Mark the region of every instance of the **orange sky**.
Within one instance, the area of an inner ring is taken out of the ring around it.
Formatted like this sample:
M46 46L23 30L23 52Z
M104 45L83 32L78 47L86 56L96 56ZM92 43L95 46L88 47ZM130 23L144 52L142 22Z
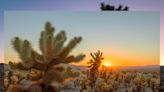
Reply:
M103 55L104 59L105 60L101 60L104 62L108 62L111 66L137 66L152 65L159 65L159 59L158 57L154 58L156 57L148 58L147 58L140 56L130 55L126 55L126 53L121 55L119 54L105 54ZM80 65L87 65L86 61L87 63L91 58L92 57L88 54L87 54L88 56L81 62L77 64Z
M104 59L103 62L107 62L112 66L137 66L152 65L159 65L159 59L157 55L155 58L155 56L151 58L149 56L147 57L138 56L135 54L129 54L125 52L112 51L111 53L106 51L104 51L103 54ZM5 61L20 61L19 56L18 57L17 53L7 53L10 54L5 57ZM87 63L91 58L90 54L89 53L88 51L86 54L86 58L82 61L78 63L74 63L72 64L81 65L87 65ZM75 51L75 55L77 54Z

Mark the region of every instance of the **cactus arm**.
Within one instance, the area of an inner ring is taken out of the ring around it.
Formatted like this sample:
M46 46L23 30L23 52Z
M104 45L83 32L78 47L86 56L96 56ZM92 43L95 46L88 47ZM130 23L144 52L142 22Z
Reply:
M78 62L84 59L85 57L85 55L84 54L80 54L73 59L75 60L73 61Z
M42 53L44 53L44 31L42 31L40 35L39 43L39 47Z
M13 41L12 39L12 43L13 47L17 52L22 61L22 64L26 67L31 67L33 65L31 52L32 48L31 50L31 45L29 41L26 40L22 41L19 37L15 37Z
M81 54L77 56L76 57L72 56L67 57L63 63L67 63L78 62L84 59L85 57L85 55L83 54Z
M74 37L68 44L65 48L64 47L62 51L59 55L59 57L64 58L66 58L70 52L71 52L73 48L75 48L76 45L81 42L82 38L80 37Z
M48 69L48 68L45 64L37 62L34 63L34 66L30 67L25 67L21 62L17 63L14 63L10 62L9 67L10 65L11 69L15 69L24 70L29 70L33 68L33 69L42 70L44 71Z
M13 69L27 70L29 70L33 68L33 69L42 70L44 71L48 69L46 68L48 68L46 64L42 63L42 61L40 61L40 60L35 58L35 60L33 60L33 66L29 67L26 67L26 64L25 66L23 62L15 63L9 62L9 66Z
M75 57L72 55L64 59L60 58L56 58L52 59L52 61L48 64L51 66L56 65L62 63L68 63L66 64L74 62L78 62L85 58L85 55L83 54L81 54Z
M54 53L54 56L58 56L59 52L62 50L64 43L66 40L66 33L63 31L62 31L58 33L54 39L53 47L54 45L53 49Z
M53 36L55 28L53 27L52 26L50 22L46 22L44 31L41 32L39 41L39 45L40 49L44 56L44 62L47 62L47 64L50 59L51 61L51 57L53 56L53 50L52 52L53 48Z
M19 53L21 52L21 47L22 49L21 44L22 46L22 40L18 37L16 37L13 39L11 44L12 44L15 51Z

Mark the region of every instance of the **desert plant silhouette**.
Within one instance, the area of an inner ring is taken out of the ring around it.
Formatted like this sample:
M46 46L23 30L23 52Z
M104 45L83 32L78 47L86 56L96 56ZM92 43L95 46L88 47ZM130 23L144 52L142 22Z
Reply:
M99 69L100 66L103 59L102 55L103 53L99 51L95 53L93 54L94 53L90 53L90 54L92 58L88 63L89 64L88 69L89 67L89 79L91 82L91 84L90 84L92 88L94 87L97 77Z

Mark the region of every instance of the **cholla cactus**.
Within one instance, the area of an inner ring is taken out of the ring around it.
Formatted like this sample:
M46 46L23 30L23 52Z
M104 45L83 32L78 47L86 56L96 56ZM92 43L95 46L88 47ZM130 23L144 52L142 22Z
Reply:
M66 35L65 31L63 31L59 32L56 36L54 36L55 28L53 27L52 26L50 22L47 22L45 25L45 29L41 33L39 41L39 46L42 53L42 54L37 53L32 47L30 42L27 40L23 40L18 37L15 37L12 41L12 43L13 47L18 54L22 62L21 62L17 64L10 62L9 61L10 66L14 67L15 68L23 69L24 70L28 70L32 68L43 71L47 71L48 70L53 66L61 63L65 63L78 62L82 60L85 56L86 55L81 54L77 56L69 55L70 52L74 49L77 44L81 42L82 38L80 37L75 37L69 42L67 46L64 47L64 44L66 40Z
M98 70L101 64L101 60L103 59L102 56L103 53L99 51L96 53L95 52L93 56L92 52L90 55L91 55L93 59L89 60L91 61L87 63L90 65L88 66L90 70L89 73L90 71L90 76L89 74L90 78L89 81L90 79L91 83L92 88L95 84L98 74Z
M88 67L90 68L90 72L92 72L97 73L98 71L99 66L100 67L102 61L100 60L104 60L103 59L102 55L103 53L99 51L95 53L94 52L94 56L91 52L90 56L91 55L93 59L89 60L91 61L87 63L90 65Z
M18 54L20 58L22 61L18 63L9 62L10 67L13 68L23 70L27 70L35 69L40 71L43 72L43 76L41 77L44 81L42 82L45 84L51 84L51 82L56 81L60 81L64 80L62 76L61 78L62 73L63 72L59 70L61 69L57 69L52 66L57 65L61 63L65 63L78 62L82 60L85 56L84 54L80 54L77 56L69 55L69 54L77 45L77 44L81 42L82 38L80 37L74 37L65 47L64 44L66 40L66 35L65 31L62 31L58 33L58 34L54 36L55 28L53 27L52 26L50 22L47 22L45 25L44 31L41 32L39 40L39 47L42 53L40 54L35 51L32 47L31 43L27 40L23 40L18 37L15 37L12 41L12 45L14 49ZM36 81L40 79L39 77L39 79L35 80ZM38 76L39 75L35 76L38 77Z

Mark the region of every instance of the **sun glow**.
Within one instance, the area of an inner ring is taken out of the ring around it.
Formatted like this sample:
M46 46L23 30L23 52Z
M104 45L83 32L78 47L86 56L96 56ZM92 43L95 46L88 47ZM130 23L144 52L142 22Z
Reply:
M108 62L110 61L106 61L101 64L108 67L109 67L112 65Z

